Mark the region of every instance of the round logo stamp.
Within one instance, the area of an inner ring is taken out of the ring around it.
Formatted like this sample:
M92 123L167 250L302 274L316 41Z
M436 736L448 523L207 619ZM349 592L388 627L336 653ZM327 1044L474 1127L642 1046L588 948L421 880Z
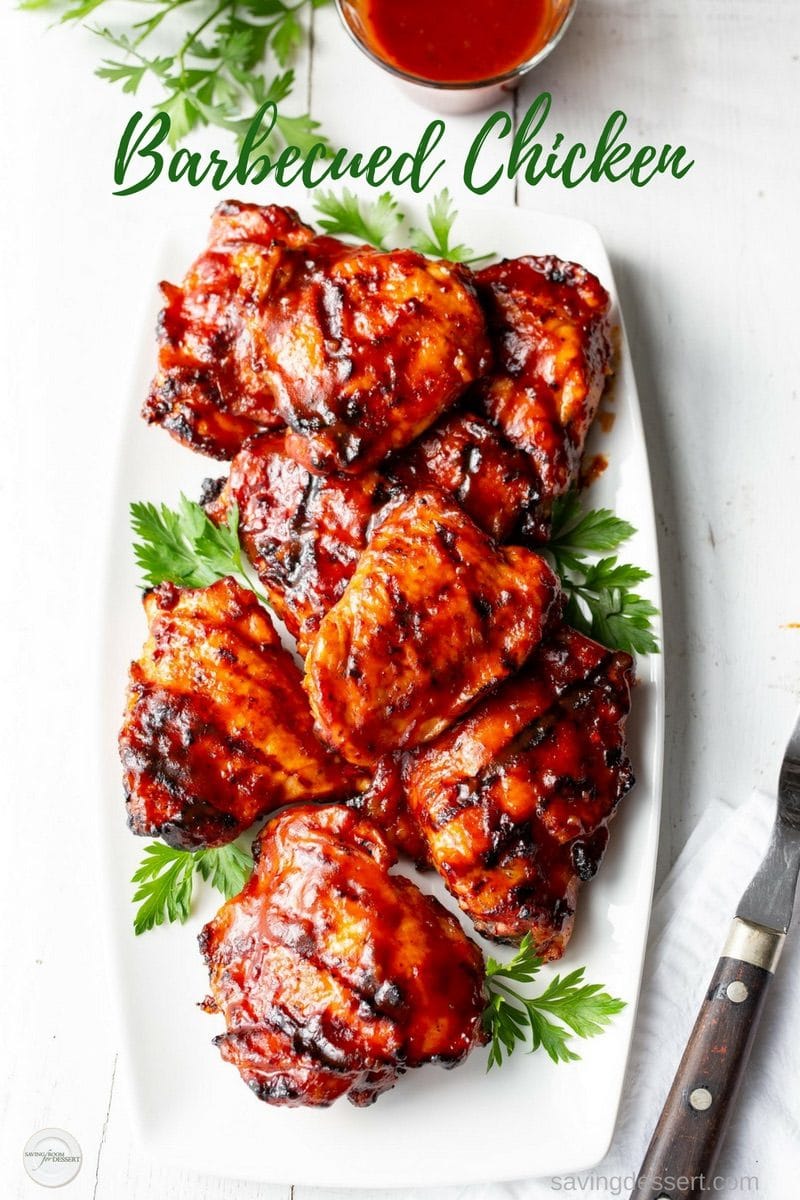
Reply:
M79 1144L71 1134L59 1128L45 1128L32 1135L25 1145L23 1153L23 1162L25 1170L29 1177L40 1185L53 1188L62 1186L72 1181L79 1172L82 1161L82 1154Z

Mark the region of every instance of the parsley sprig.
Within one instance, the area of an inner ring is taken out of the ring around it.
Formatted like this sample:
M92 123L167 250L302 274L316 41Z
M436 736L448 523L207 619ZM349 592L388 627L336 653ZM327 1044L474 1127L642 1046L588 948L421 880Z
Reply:
M653 618L659 614L657 608L634 589L651 575L644 569L619 561L616 555L599 558L589 557L616 549L636 532L635 528L608 509L584 511L578 493L571 492L557 500L554 507L550 542L541 549L551 558L560 577L567 600L565 615L566 622L611 648L640 653L658 653L659 647L653 629Z
M473 265L493 257L493 253L476 256L472 248L462 243L452 244L451 239L452 229L458 214L448 190L446 188L433 199L426 211L429 230L413 228L410 231L410 243L413 248L430 257L444 259L454 262L462 262Z
M589 1038L601 1034L613 1017L625 1007L625 1002L613 997L603 990L603 985L584 983L584 967L578 968L565 976L556 975L541 994L533 997L522 994L513 984L528 984L536 978L543 963L534 952L530 933L522 938L518 953L506 964L489 957L486 962L486 977L489 1001L483 1015L483 1025L491 1037L487 1069L498 1066L520 1045L530 1041L530 1052L543 1048L554 1063L575 1061L580 1057L569 1044L570 1037Z
M237 894L242 888L252 869L253 861L251 856L234 844L216 848L191 851L176 849L161 842L154 842L146 848L142 861L132 877L132 882L138 885L133 897L133 902L139 904L134 917L134 931L138 935L162 924L176 922L185 923L190 914L194 882L196 873L228 899Z
M354 238L387 251L396 246L407 217L401 210L396 199L388 192L381 195L374 201L361 198L345 187L339 197L332 191L318 193L313 204L322 217L318 224L328 233ZM458 215L448 189L443 189L426 209L428 229L411 227L408 231L408 243L413 248L429 257L473 264L491 258L492 254L477 256L470 246L451 241L452 230Z
M232 505L228 511L226 523L217 525L208 516L202 506L182 495L177 509L145 502L134 502L130 508L131 522L134 533L140 540L133 545L135 559L143 574L145 584L152 587L167 581L182 587L205 587L226 576L232 576L245 587L254 592L261 602L268 607L268 600L252 581L246 568L238 532L239 519L238 506Z
M197 127L215 125L244 136L253 112L269 100L278 105L292 90L295 75L289 64L306 36L301 13L321 7L330 0L297 0L293 5L285 0L141 0L148 15L131 23L128 5L117 0L79 0L64 10L60 21L84 23L110 47L122 54L103 59L95 74L109 82L119 84L125 93L136 94L145 79L154 82L161 93L155 109L171 116L171 143L175 145ZM309 114L291 117L279 113L266 152L274 151L282 142L307 150L313 143L325 141ZM21 0L23 9L50 9L64 7L64 0ZM158 29L158 47L168 46L167 52L149 53L150 40ZM102 9L114 26L88 22ZM265 60L272 58L278 70L269 79L264 74Z
M322 216L318 223L327 234L349 236L383 250L390 250L404 219L400 211L398 202L389 192L383 193L374 201L362 200L346 187L338 197L333 191L318 192L314 201L314 207Z

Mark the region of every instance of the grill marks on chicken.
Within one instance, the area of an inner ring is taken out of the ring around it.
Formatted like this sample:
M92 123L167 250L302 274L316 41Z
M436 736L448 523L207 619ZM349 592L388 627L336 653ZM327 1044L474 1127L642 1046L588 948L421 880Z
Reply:
M313 471L360 472L421 434L488 367L489 349L485 325L469 270L455 264L431 261L409 249L387 253L312 234L292 210L228 202L217 209L208 246L180 286L162 285L167 303L159 322L159 369L143 411L147 420L164 425L178 439L211 456L230 458L246 438L261 429L288 425L288 452Z
M316 476L285 454L283 435L265 434L250 441L234 458L228 479L217 499L207 506L208 515L222 524L231 505L238 506L240 538L276 612L304 653L317 631L322 616L339 600L367 542L369 525L385 498L385 483L376 471L357 476Z
M539 476L541 499L551 499L568 490L576 480L584 443L612 366L609 321L610 297L594 275L577 265L547 256L519 258L488 266L475 275L480 297L488 320L495 357L494 370L475 388L488 416L513 444L528 454Z
M448 414L404 452L387 461L380 472L371 469L358 476L313 474L285 453L285 440L281 433L263 434L249 440L232 461L228 481L206 509L213 520L224 522L231 505L238 505L240 538L274 608L296 640L301 654L306 652L323 616L340 598L375 527L395 503L433 485L453 497L484 530L498 540L509 540L513 531L530 529L538 498L534 476L526 456L506 442L487 422L468 412Z
M144 596L149 635L140 659L131 665L126 711L119 741L130 827L137 834L162 837L169 844L186 849L226 844L263 815L292 801L346 797L364 782L356 772L317 740L298 669L253 594L228 577L204 589L183 589L164 583Z
M257 843L254 873L240 894L225 904L200 935L200 947L209 968L211 993L205 1009L224 1014L228 1031L214 1039L224 1059L234 1064L258 1098L277 1105L327 1105L344 1094L357 1106L369 1104L407 1069L434 1062L455 1066L482 1040L481 1015L485 1003L483 958L477 946L466 937L457 921L433 898L423 895L408 879L388 873L395 857L375 826L343 806L293 808L267 824Z
M207 247L191 267L180 286L161 283L165 304L158 318L158 368L142 411L147 422L160 424L178 440L207 455L224 460L232 457L246 438L265 428L282 428L284 421L277 411L266 365L246 315L257 293L266 287L284 252L310 240L315 234L292 209L277 206L261 207L228 201L216 208Z
M624 730L633 679L633 662L627 654L609 651L563 624L543 642L523 671L429 746L422 748L408 760L405 777L408 805L427 843L431 859L457 901L481 933L496 940L516 942L530 930L538 954L546 960L561 957L571 934L579 882L594 876L606 846L608 820L634 780L625 751Z
M432 261L409 249L384 253L368 247L351 248L331 238L321 238L284 256L280 278L261 307L260 320L278 406L288 425L287 450L312 471L359 473L408 443L430 426L489 365L489 349L484 320L469 271L455 264Z
M556 577L541 557L521 547L499 547L441 492L421 492L391 511L370 540L343 595L324 618L307 656L305 681L317 727L324 739L353 763L368 765L385 753L411 748L436 736L492 687L515 672L539 642L546 624L557 605L559 590Z

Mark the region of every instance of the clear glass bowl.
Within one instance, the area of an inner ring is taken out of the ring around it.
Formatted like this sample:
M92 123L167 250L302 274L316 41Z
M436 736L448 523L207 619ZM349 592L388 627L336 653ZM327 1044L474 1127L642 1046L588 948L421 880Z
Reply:
M385 59L371 40L363 15L364 0L336 0L337 11L350 37L368 58L392 76L405 92L424 106L439 112L453 114L466 113L493 106L501 102L506 94L517 86L521 78L547 57L558 43L569 25L577 5L577 0L551 0L547 38L535 54L504 73L483 79L457 83L430 80L405 71Z

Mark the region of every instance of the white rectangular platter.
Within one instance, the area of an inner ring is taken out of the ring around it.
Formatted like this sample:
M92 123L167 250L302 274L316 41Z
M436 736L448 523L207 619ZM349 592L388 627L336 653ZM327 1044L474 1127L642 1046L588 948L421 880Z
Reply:
M589 981L602 983L629 1003L605 1035L579 1045L582 1061L555 1066L545 1055L519 1052L500 1069L486 1073L486 1051L476 1051L465 1064L449 1072L433 1066L409 1073L371 1108L358 1110L343 1099L327 1110L277 1109L258 1102L210 1043L222 1024L196 1007L207 991L207 975L196 944L197 933L222 901L206 889L188 924L163 927L135 938L130 879L146 845L127 831L116 745L128 664L138 654L146 632L127 516L130 500L176 501L180 491L197 498L203 477L224 475L226 467L181 448L164 431L146 426L138 414L155 362L156 279L179 279L202 245L203 228L185 230L164 248L154 282L152 320L141 334L131 376L111 540L106 616L102 718L99 732L102 773L100 831L111 964L135 1123L145 1153L199 1172L278 1183L367 1188L444 1185L570 1173L601 1160L612 1138L630 1043L647 932L658 840L663 742L663 674L660 654L640 659L629 728L629 746L637 781L612 824L610 846L597 877L581 891L575 933L559 971L585 964ZM456 229L458 241L505 256L552 253L595 271L615 299L614 321L622 329L611 406L616 414L611 432L594 429L589 450L606 455L610 464L588 493L592 507L607 505L638 528L624 555L653 574L641 590L660 607L657 546L647 456L635 383L608 259L596 229L579 221L510 208L462 211ZM431 874L416 879L455 912L457 908ZM312 203L305 201L300 215L313 223ZM501 958L511 952L487 945L483 948Z

